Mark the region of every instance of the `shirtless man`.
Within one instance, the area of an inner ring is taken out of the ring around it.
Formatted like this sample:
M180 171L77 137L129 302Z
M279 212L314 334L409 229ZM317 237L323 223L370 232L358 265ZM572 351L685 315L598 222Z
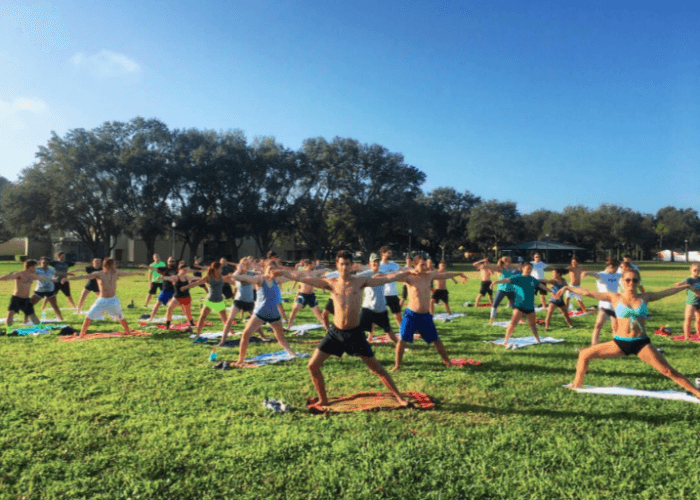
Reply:
M447 279L459 276L464 284L468 280L463 273L452 272L428 271L426 262L422 254L413 258L414 270L404 278L398 281L405 281L408 286L409 302L400 329L400 339L396 347L396 353L395 364L391 371L398 371L402 360L406 342L413 343L413 336L416 331L420 331L420 336L429 344L433 342L445 366L453 366L443 344L439 338L433 320L433 316L429 313L430 301L430 280Z
M65 259L65 255L62 251L56 252L56 260L50 262L50 264L55 270L57 281L55 284L56 292L61 291L66 297L71 307L76 308L76 306L71 296L70 283L67 279L69 276L69 268L75 265L75 262L67 262ZM45 300L44 304L44 308L46 304Z
M77 314L82 314L82 307L86 298L90 292L95 292L93 293L99 294L99 287L96 280L88 280L85 285L80 297L77 309ZM94 258L91 265L85 268L87 274L90 274L100 270L102 261L98 258Z
M488 258L473 263L473 265L478 268L481 280L479 293L476 298L474 307L478 307L482 297L488 295L489 301L489 305L492 305L493 301L493 293L491 287L492 282L491 279L493 272L489 266L488 268Z
M390 282L385 285L384 292L387 306L391 311L398 325L400 326L402 321L401 307L395 282ZM391 249L387 246L380 247L381 262L380 260L380 272L385 274L398 272L400 269L398 264L389 260L392 255Z
M571 260L571 264L567 269L569 272L569 284L567 288L566 308L568 310L571 299L576 300L581 312L586 312L586 309L582 299L581 295L570 289L573 288L580 288L582 275L586 272L592 271L591 269L587 269L579 265L579 262L576 256L573 256Z
M364 329L370 331L368 341L372 343L374 332L374 326L376 325L383 329L392 341L396 343L397 339L394 333L389 319L383 285L372 287L365 287L360 318L361 324L364 325ZM378 255L373 253L370 257L369 262L370 266L369 275L372 276L379 273L379 265L380 259Z
M6 319L7 331L9 334L13 321L14 314L21 312L35 324L41 323L35 314L33 304L30 295L31 283L36 280L45 281L51 281L51 279L46 277L35 274L37 267L37 262L34 260L26 260L24 264L24 270L7 274L6 276L0 277L0 281L13 279L15 281L13 294L9 305Z
M296 296L294 305L290 313L287 328L285 329L290 330L296 316L300 310L307 306L311 309L315 316L328 332L328 328L324 321L318 306L317 298L314 292L314 287L304 283L300 283L298 292ZM311 261L304 259L299 263L298 270L301 271L311 271ZM323 272L322 270L312 272L319 274Z
M122 272L117 272L115 260L111 258L106 258L103 262L102 271L98 271L87 275L82 275L69 278L70 280L87 279L96 279L100 290L100 295L88 312L81 329L80 337L84 338L92 320L100 320L104 318L104 314L107 314L115 320L119 320L126 334L131 333L127 322L123 315L119 299L116 296L117 278L124 276L141 275L144 273Z
M354 356L359 356L369 369L378 376L380 380L402 406L409 407L409 402L403 398L390 375L375 358L371 348L365 337L365 333L360 322L360 314L363 288L377 286L394 281L409 273L394 274L378 277L359 277L350 275L353 263L351 251L341 250L336 257L336 264L339 274L338 278L320 278L304 276L299 273L288 271L277 271L282 275L310 285L314 287L330 291L333 299L334 307L333 325L329 328L329 332L319 344L307 365L321 405L328 405L324 378L320 368L330 355L340 356L344 353Z
M452 314L449 305L449 293L446 287L446 279L439 278L435 278L433 291L430 302L430 314L434 314L434 308L436 304L443 303L448 314ZM441 260L438 265L438 272L442 273L446 272L446 264L444 260ZM452 280L456 283L456 280L453 276Z

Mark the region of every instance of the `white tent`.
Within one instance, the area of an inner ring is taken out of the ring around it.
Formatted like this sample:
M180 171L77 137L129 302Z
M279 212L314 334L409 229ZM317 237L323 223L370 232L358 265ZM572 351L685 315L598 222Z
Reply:
M658 252L657 255L660 261L669 262L671 261L671 250L663 250L662 252ZM696 251L689 251L687 255L689 262L700 262L700 252ZM686 254L683 252L673 252L673 260L676 262L686 262Z

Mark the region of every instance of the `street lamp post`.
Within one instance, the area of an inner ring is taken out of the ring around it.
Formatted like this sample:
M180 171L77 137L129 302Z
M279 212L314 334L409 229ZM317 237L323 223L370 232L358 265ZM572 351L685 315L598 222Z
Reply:
M171 254L174 258L175 254L175 234L176 222L172 222L171 227L172 225L171 242Z
M685 242L685 250L686 264L689 260L688 249L688 240L686 237Z
M412 238L412 230L410 227L408 231L409 235L409 240L408 251L409 255L411 254Z

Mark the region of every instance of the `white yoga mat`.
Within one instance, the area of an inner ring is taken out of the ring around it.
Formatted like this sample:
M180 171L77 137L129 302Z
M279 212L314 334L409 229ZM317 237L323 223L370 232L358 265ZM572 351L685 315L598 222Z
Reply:
M324 325L320 324L303 324L299 325L295 325L293 326L288 330L293 331L305 331L317 329L322 329Z
M510 338L509 343L509 349L518 349L533 345L537 345L538 344L534 336L524 337ZM550 337L540 337L540 343L542 344L547 343L552 344L565 342L565 339L557 339ZM492 343L498 345L504 345L505 338L489 341L483 341L486 343Z
M603 394L623 396L632 396L671 400L680 400L695 403L700 403L700 400L687 393L673 390L643 390L631 388L614 386L610 387L597 387L587 386L583 388L572 389L577 392L584 393Z
M459 317L466 316L466 314L464 313L454 313L450 314L446 313L441 313L437 314L433 314L433 320L447 322L457 318Z

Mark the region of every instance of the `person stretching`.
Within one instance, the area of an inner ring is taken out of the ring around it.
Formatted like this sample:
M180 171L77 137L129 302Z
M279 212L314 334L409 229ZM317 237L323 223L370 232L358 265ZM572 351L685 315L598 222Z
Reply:
M30 297L30 291L33 280L51 282L51 278L36 274L37 264L36 260L26 260L24 264L24 270L10 273L4 276L0 277L0 281L9 280L11 279L15 281L13 294L10 301L6 319L7 331L9 334L13 321L14 314L21 312L35 324L39 324L40 322L35 313L32 301Z

